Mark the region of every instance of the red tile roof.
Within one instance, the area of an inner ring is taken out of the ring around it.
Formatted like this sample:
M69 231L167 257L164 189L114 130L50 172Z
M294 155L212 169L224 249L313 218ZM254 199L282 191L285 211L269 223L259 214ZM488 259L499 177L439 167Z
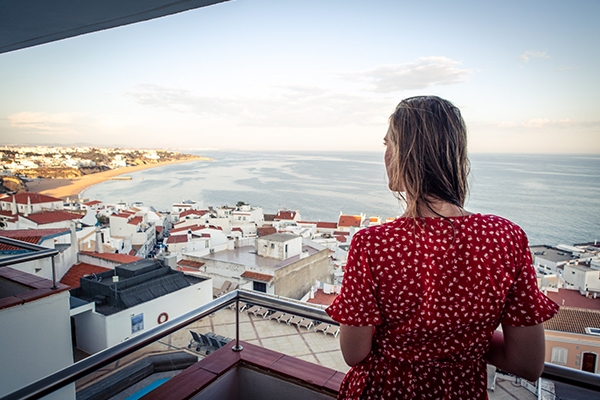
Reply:
M186 226L178 228L171 229L170 232L171 233L186 232L189 230L194 231L202 229L206 228L205 227L204 225L189 225L191 226Z
M102 203L101 201L95 200L93 201L91 201L83 203L83 205L88 206L90 206Z
M243 233L243 230L239 227L235 227L231 229L233 230L231 231L238 231Z
M600 310L600 298L587 298L579 293L579 291L575 290L562 289L558 289L558 292L547 291L547 296L552 300L561 306L573 307L580 308Z
M339 235L334 235L334 237L338 242L342 243L346 243L347 239L345 236Z
M162 232L163 228L162 226L157 226L155 227L157 232L160 233Z
M332 304L334 300L338 295L333 293L329 294L325 294L321 289L319 289L314 293L314 298L310 299L307 300L308 303L325 305L328 306Z
M139 217L135 217L128 221L128 224L137 225L142 222L143 222L143 217L141 216L137 216Z
M24 237L43 237L63 234L71 231L65 228L58 228L56 229L31 229L9 230L0 230L0 236L11 238Z
M315 225L319 223L318 222L306 221L297 221L297 224L311 224Z
M49 196L37 193L25 192L26 193L21 193L14 195L9 196L0 200L0 201L4 202L8 202L13 203L13 197L16 198L16 203L21 204L28 204L28 198L31 204L36 204L54 202L63 202L62 199Z
M71 213L64 211L59 210L55 211L50 211L31 214L28 216L21 216L34 222L39 225L47 224L57 222L79 219L83 218L83 215Z
M143 258L117 253L107 253L85 252L80 253L83 254L94 257L122 263L124 264L134 262L142 259Z
M257 230L257 236L261 237L263 236L267 236L274 233L277 233L277 231L275 227L270 226L267 226L263 227L258 227Z
M186 210L180 213L178 217L183 218L190 215L195 215L202 216L208 212L205 210L195 210L191 209L193 210Z
M93 273L99 273L112 270L111 269L97 266L85 263L79 263L72 266L63 277L60 281L60 283L70 286L71 288L75 288L80 286L80 278L90 275Z
M544 328L548 330L585 334L585 328L588 327L600 328L600 311L568 307L561 307L556 315L552 318L544 323Z
M274 221L276 216L275 214L264 214L264 221Z
M180 266L193 268L196 270L197 270L204 265L204 263L195 261L187 260L181 260L176 263Z
M317 228L330 229L335 229L337 228L337 224L336 223L328 222L318 222L317 224Z
M349 227L354 226L359 227L361 223L361 216L344 215L340 215L338 223L338 226Z
M11 216L16 215L11 212L12 211L0 210L0 216L13 217Z
M275 216L275 220L293 220L296 214L296 212L292 211L278 211L277 215Z
M184 243L188 242L188 238L187 235L172 235L174 236L169 236L166 241L167 244L180 243Z
M255 280L267 282L271 281L274 277L270 275L253 272L249 271L245 271L241 276L241 277L253 280Z
M36 244L40 244L41 240L42 240L42 236L30 236L26 237L11 237L11 239L19 240L27 243ZM22 250L25 251L25 250L19 247L14 246L6 244L0 243L0 251L18 251Z
M116 217L124 218L128 218L132 215L134 215L134 213L125 211L120 213L119 213L111 215L111 216Z
M339 235L348 236L349 234L349 232L339 231L335 231L334 230L333 235Z

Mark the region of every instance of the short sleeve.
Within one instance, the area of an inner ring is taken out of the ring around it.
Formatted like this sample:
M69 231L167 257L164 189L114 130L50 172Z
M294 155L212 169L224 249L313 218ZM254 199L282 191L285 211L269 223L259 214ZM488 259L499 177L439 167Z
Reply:
M376 296L377 290L371 272L370 258L368 257L369 237L360 232L353 237L346 266L342 288L340 294L326 310L333 320L342 324L356 326L372 326L381 324L382 320L381 315Z
M558 312L559 306L540 291L537 284L537 279L530 252L526 236L521 230L521 239L519 245L521 247L515 250L517 257L517 269L515 279L508 293L504 311L501 321L504 324L511 326L531 326L539 324L551 318Z

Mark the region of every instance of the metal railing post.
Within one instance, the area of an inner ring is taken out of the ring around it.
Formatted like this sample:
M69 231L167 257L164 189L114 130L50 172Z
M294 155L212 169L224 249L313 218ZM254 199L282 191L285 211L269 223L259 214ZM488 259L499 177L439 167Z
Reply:
M55 257L53 256L51 257L52 271L52 278L53 286L50 288L54 290L59 288L58 287L56 280L56 272Z
M235 344L232 348L232 350L238 352L242 350L243 350L243 345L242 347L239 343L239 324L240 326L239 319L239 312L240 314L239 305L239 291L238 294L236 298L235 308L236 314L236 329L235 340Z

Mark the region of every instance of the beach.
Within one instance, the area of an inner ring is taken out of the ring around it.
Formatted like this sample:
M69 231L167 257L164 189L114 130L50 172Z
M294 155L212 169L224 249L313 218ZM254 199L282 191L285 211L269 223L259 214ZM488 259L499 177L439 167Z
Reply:
M80 193L89 187L103 182L117 176L126 174L146 169L175 164L201 160L210 160L208 159L199 157L194 159L179 160L140 165L128 167L124 167L98 173L91 174L76 178L38 179L27 182L27 187L30 192L39 193L58 198L66 199L69 198L77 198Z

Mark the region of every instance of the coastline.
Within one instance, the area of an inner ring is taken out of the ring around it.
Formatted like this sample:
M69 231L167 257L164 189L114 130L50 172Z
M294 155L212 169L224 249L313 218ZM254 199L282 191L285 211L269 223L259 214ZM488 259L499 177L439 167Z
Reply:
M202 157L191 159L169 161L152 164L145 164L129 167L125 167L83 176L76 178L51 178L31 181L27 183L27 188L29 192L33 192L64 199L76 197L84 190L92 186L109 180L113 177L146 169L187 162L205 160L209 161L212 160Z

